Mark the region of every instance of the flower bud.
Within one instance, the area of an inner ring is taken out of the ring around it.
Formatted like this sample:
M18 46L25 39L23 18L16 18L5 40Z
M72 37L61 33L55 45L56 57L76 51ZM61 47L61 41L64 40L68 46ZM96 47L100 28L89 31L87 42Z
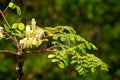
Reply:
M30 26L28 25L26 25L26 32L30 32L31 30Z
M3 27L0 26L0 39L2 39L4 37L3 32Z
M36 22L35 18L32 18L31 22L32 28L33 31L36 27Z

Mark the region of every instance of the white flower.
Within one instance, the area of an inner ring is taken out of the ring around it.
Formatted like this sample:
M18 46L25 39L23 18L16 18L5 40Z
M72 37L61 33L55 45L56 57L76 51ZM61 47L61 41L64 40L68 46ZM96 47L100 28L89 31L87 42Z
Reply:
M20 40L20 44L21 44L23 48L30 48L28 47L32 48L32 46L34 46L38 47L42 42L42 40L39 40L38 42L37 38L31 38L33 37L29 38L22 38L24 39Z
M30 32L31 30L31 29L30 25L26 25L26 32Z
M23 48L27 48L32 47L33 40L30 38L22 38L24 39L20 40L20 44L21 44Z
M36 27L36 22L35 18L32 18L31 23L31 24L33 31Z
M4 38L3 31L3 27L0 26L0 39Z
M0 26L0 32L3 32L3 27Z
M35 18L32 18L31 23L32 26L36 26L36 22Z
M20 39L20 43L23 48L30 48L28 47L32 48L30 47L34 46L38 47L42 42L42 38L44 35L44 30L43 29L36 26L36 22L34 18L33 18L31 22L31 25L26 25L25 36L21 41Z
M0 31L0 38L1 40L4 36Z
M39 28L38 28L35 30L36 34L36 38L37 36L40 40L44 35L44 30Z
M26 25L26 30L25 31L26 37L29 37L33 35L33 29L32 31L30 25Z

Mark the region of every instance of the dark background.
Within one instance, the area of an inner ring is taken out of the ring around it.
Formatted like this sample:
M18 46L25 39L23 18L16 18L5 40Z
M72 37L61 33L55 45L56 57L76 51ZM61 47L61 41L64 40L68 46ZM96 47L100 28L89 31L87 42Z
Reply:
M80 35L97 46L99 50L94 54L97 56L109 65L109 70L108 72L104 72L88 73L87 77L82 77L77 74L77 73L72 67L68 67L64 69L60 69L56 64L50 62L50 59L46 58L48 53L44 54L30 55L25 56L24 69L25 80L83 80L82 78L86 80L120 80L120 28L120 0L14 0L15 4L19 5L21 7L22 11L22 17L21 21L25 23L25 24L29 24L31 20L34 17L36 19L37 23L38 26L43 27L49 26L52 27L59 25L66 25L71 26L76 30L78 35ZM5 55L1 53L0 54L0 80L15 80L17 77L17 73L15 69L17 65L16 61L17 63L16 56L10 55ZM14 10L8 9L5 15L11 25L13 23L20 17L16 15L16 10ZM15 51L14 46L15 48L14 44L15 43L11 44L11 41L8 41L0 40L0 49L6 49ZM11 0L0 0L0 9L4 10L10 1ZM0 18L0 26L3 26L3 20L1 15Z

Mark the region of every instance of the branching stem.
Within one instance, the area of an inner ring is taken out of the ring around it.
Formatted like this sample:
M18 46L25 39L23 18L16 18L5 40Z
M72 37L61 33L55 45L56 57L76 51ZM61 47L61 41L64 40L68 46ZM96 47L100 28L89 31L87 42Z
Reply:
M16 69L18 72L18 76L17 80L23 80L23 71L22 70L24 62L22 57L23 57L24 54L33 54L47 52L55 52L55 50L50 50L53 48L42 50L36 50L28 51L24 51L20 44L19 43L17 37L10 34L6 32L4 32L2 33L8 36L8 38L9 38L13 40L15 42L17 50L18 50L18 52L14 52L7 50L0 50L0 53L12 54L17 56L17 61L18 67L17 65ZM8 8L8 5L3 12L0 8L0 13L2 16L9 30L11 30L11 27L6 18L4 14L5 14L5 13ZM43 39L51 37L52 36L44 36ZM14 0L10 0L12 1Z
M9 54L17 55L16 52L12 52L7 50L0 50L0 53L4 53Z
M48 49L44 50L35 50L29 51L25 51L25 54L33 54L46 52L55 52L55 50L51 50Z
M0 13L2 16L9 29L10 31L11 28L7 20L4 15L4 14L0 8Z

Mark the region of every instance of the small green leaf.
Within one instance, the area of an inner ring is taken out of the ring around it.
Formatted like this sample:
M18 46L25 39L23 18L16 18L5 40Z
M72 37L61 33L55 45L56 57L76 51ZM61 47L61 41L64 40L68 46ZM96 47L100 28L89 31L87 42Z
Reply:
M92 74L93 73L95 72L95 68L93 66L91 69Z
M82 72L80 73L84 72L84 68L80 68L78 71L79 73Z
M66 66L68 66L68 59L64 59L63 61Z
M60 35L55 34L54 36L53 34L53 39L56 40L58 40L59 36Z
M49 56L48 54L48 58L52 58L56 56L54 54L50 54Z
M48 39L42 39L42 41L48 41Z
M77 61L76 60L72 60L71 63L72 64L76 63Z
M90 44L94 50L97 50L96 46L91 43Z
M64 68L65 66L63 62L59 62L58 65L60 68Z
M21 10L19 6L16 6L17 13L20 17L21 13Z
M84 63L83 66L86 68L91 67L89 65Z
M81 41L81 37L80 36L76 36L76 40L79 41Z
M65 37L63 36L61 37L60 38L61 41L65 41Z
M19 36L19 34L17 33L11 32L12 35Z
M19 23L18 25L18 29L22 31L25 29L25 25L23 23Z
M18 23L14 23L12 26L12 29L17 29L18 25Z
M84 68L82 68L78 71L79 73L79 75L87 75L85 74L89 71Z
M73 56L72 59L78 58L77 57L77 56Z
M11 32L6 24L4 24L4 25L6 32Z
M82 49L82 53L85 54L86 52L86 51L83 47Z
M70 36L69 36L71 41L75 42L75 40L74 35L70 34Z
M69 63L68 58L67 54L66 54L62 57L64 57L63 60L64 63L67 67L68 65L68 61Z
M91 50L91 46L92 45L88 44L86 45L89 50Z
M80 65L76 65L75 68L76 70L80 70L81 68L81 66Z
M55 62L59 62L59 60L57 59L53 59L50 61Z

